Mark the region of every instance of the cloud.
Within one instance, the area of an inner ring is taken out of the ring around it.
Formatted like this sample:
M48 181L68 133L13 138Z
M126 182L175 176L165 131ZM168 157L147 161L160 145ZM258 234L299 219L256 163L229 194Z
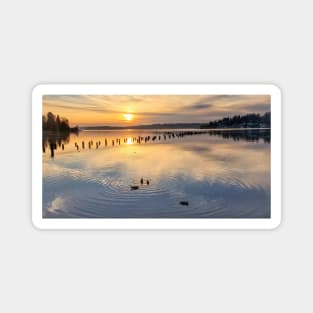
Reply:
M59 210L64 206L65 200L61 197L57 197L51 202L50 207L48 207L47 211L53 213Z
M208 109L213 107L213 105L212 104L204 103L196 103L185 107L185 110L203 110Z
M247 104L240 107L241 111L246 112L251 112L262 113L270 111L270 104L268 103L257 103L253 104Z
M270 95L160 95L58 95L45 95L43 98L43 107L46 114L49 110L56 114L67 117L72 125L126 125L122 115L129 112L135 116L133 123L139 124L159 123L200 122L206 122L233 115L252 113L263 113L270 110Z

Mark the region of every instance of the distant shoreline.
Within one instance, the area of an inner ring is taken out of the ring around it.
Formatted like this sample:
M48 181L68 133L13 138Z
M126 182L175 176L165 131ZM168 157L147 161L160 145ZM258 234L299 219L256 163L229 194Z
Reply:
M271 128L269 127L245 127L247 128L241 127L233 127L225 128L227 127L221 128L210 128L190 127L82 127L81 126L80 131L103 131L124 130L171 130L194 129L206 131L207 130L219 130L219 131L223 130L227 131L234 130L247 130L245 131L252 130L271 130Z
M138 129L185 129L189 128L200 129L200 125L203 125L203 123L179 123L177 124L152 124L144 125L124 126L83 126L79 128L82 130L119 130Z

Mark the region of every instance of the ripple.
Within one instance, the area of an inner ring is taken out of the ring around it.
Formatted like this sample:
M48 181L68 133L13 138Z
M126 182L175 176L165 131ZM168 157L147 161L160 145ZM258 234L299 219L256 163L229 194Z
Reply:
M176 145L164 145L157 148L147 145L143 147L124 147L124 149L108 149L88 151L72 154L63 154L54 160L45 160L43 182L45 207L49 207L52 215L62 217L198 217L214 217L265 216L270 205L270 176L267 168L260 166L258 161L263 154L262 150L245 150L231 149L223 143L213 141L200 143L195 147L186 147L182 140ZM60 196L64 197L64 205L57 207L61 200L53 201ZM145 181L149 179L150 185L140 183L141 174ZM188 201L189 205L185 206L181 205L179 201ZM138 190L131 190L131 185L138 185ZM241 144L240 149L244 149Z

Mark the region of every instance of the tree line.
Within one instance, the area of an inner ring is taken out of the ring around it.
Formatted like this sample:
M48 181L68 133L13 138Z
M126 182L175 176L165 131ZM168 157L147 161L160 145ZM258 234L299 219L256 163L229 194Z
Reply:
M240 115L236 115L232 117L226 117L222 119L209 122L209 123L200 125L200 128L256 128L270 128L271 126L271 112L267 112L262 115L260 114L251 113L253 114Z
M71 128L69 125L69 121L67 118L61 117L58 115L53 114L52 112L48 112L46 116L44 114L42 117L42 127L43 131L62 132L78 131L78 126Z

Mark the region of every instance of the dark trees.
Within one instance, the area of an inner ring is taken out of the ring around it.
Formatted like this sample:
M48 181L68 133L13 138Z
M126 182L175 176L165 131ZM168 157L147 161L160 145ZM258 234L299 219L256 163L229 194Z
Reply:
M270 128L271 126L271 117L270 112L266 112L264 115L256 114L255 113L239 116L241 115L236 115L232 117L226 117L222 119L214 121L209 122L208 124L204 124L199 127L202 128L214 128L212 129L219 128Z
M42 128L44 131L63 132L67 132L71 131L71 128L70 128L68 119L58 116L60 115L55 116L52 112L48 112L46 116L43 115L42 120Z

